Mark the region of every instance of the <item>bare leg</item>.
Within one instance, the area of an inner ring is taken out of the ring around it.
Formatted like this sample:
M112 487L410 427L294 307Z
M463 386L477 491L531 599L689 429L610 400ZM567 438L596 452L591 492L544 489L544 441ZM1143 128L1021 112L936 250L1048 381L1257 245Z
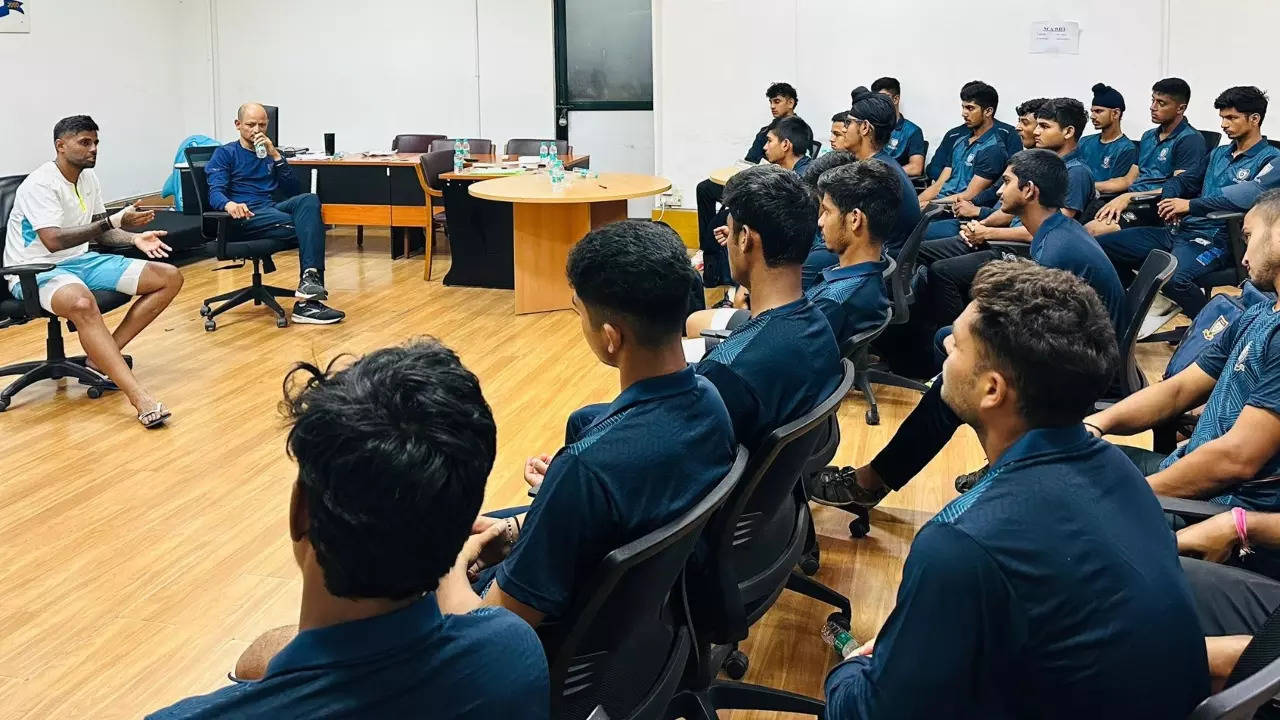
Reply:
M1253 640L1252 636L1244 635L1235 636L1210 636L1205 639L1211 683L1211 688L1214 693L1221 691L1247 645Z
M171 302L183 285L184 277L176 267L162 263L147 262L138 281L138 299L134 301L119 325L113 333L118 348L122 350L139 332L150 324Z
M154 408L156 401L138 382L123 358L116 342L107 328L94 298L85 286L77 284L63 287L57 290L51 298L51 308L56 315L67 319L75 324L80 342L88 358L95 367L106 373L140 413Z
M686 318L686 337L693 339L697 339L701 337L701 331L709 329L717 311L713 309L708 310L700 310L693 313Z

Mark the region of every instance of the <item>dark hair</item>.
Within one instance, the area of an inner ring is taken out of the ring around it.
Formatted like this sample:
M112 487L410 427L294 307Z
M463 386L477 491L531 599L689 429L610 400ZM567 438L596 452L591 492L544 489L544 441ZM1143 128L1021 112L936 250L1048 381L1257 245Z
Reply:
M1077 425L1092 410L1095 402L1106 390L1119 364L1119 351L1110 318L1096 292L1084 280L1067 271L1043 267L1024 259L988 262L978 272L969 291L978 311L971 330L982 346L981 353L988 365L1002 372L1017 393L1020 413L1031 428Z
M881 160L872 158L830 169L821 175L817 187L819 194L830 196L833 203L843 215L858 209L866 216L870 234L878 242L889 235L896 221L897 208L901 200L901 190L896 172Z
M849 121L849 111L842 111L834 114L831 118L832 123L839 122L847 124Z
M963 86L960 93L961 102L973 102L983 109L990 108L995 111L998 106L998 93L995 88L981 81L971 81Z
M873 140L877 147L883 147L889 140L897 121L897 115L892 102L888 97L880 93L865 90L854 95L849 117L870 123L873 130Z
M791 84L784 82L774 82L766 89L766 98L771 100L775 97L781 97L792 100L798 106L798 96L796 90Z
M634 332L636 341L643 346L656 348L676 341L683 331L695 275L684 246L677 233L667 225L646 220L623 220L600 227L586 234L570 251L567 262L568 281L597 327L605 322L620 323Z
M896 78L887 76L876 79L871 85L869 89L873 92L879 92L887 89L893 96L901 96L901 87L899 82Z
M1065 163L1056 153L1045 149L1026 149L1014 154L1009 163L1009 169L1017 177L1020 189L1025 188L1028 183L1034 183L1039 192L1039 202L1042 206L1050 208L1061 208L1065 200L1068 183L1068 174Z
M805 169L802 179L806 186L818 193L818 184L820 178L827 170L857 162L856 156L847 151L832 151L813 159ZM820 199L820 194L815 197Z
M70 135L76 135L85 132L95 132L99 131L99 127L93 119L87 115L76 115L63 118L54 125L53 136L55 141L63 137Z
M1075 141L1079 140L1085 131L1087 116L1083 103L1073 98L1060 97L1045 101L1036 111L1036 118L1051 120L1058 124L1064 131L1068 127L1075 127Z
M859 85L850 92L851 103L856 102L860 96L872 92L865 86Z
M1261 193L1255 201L1251 210L1260 211L1264 217L1268 218L1269 224L1274 223L1277 218L1280 218L1280 188L1272 188Z
M809 152L813 141L813 133L811 128L804 120L797 116L790 116L784 118L780 118L774 127L768 130L780 140L786 140L791 142L793 155L802 156Z
M749 226L759 234L765 263L770 267L803 264L817 230L817 200L795 173L775 165L761 165L742 170L730 178L723 191L722 204L727 208L734 224Z
M1016 106L1015 111L1017 116L1029 115L1035 115L1042 106L1049 101L1047 98L1035 98L1027 100Z
M1180 78L1173 77L1160 80L1153 84L1152 89L1153 93L1166 95L1172 98L1179 103L1185 104L1189 102L1191 93L1189 85L1186 81Z
M1257 113L1264 119L1268 105L1268 99L1266 93L1254 86L1236 86L1225 90L1214 100L1214 109L1219 110L1232 108L1246 115Z
M288 453L298 462L298 485L310 520L306 531L330 593L338 597L403 599L436 589L439 578L453 565L481 505L486 482L495 457L496 427L476 377L462 365L455 353L432 337L369 353L344 369L334 371L334 362L323 371L311 363L300 363L285 377L282 410L292 423L287 440Z

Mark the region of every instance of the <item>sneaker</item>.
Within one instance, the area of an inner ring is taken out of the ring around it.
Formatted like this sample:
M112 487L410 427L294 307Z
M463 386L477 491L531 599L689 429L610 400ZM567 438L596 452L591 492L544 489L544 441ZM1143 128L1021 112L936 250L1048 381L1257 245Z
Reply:
M1143 339L1157 332L1162 327L1179 314L1181 310L1180 306L1161 295L1157 295L1147 315L1143 320L1139 331L1138 338Z
M804 483L809 500L824 505L846 508L855 505L866 508L874 507L888 494L889 489L886 485L876 490L867 490L857 483L856 470L851 467L838 468L829 466L805 478Z
M726 291L726 292L722 299L713 305L711 309L729 308L733 308L733 300L732 289L731 289Z
M327 290L323 286L317 270L308 268L304 271L295 294L295 297L305 301L316 300L324 300L328 298Z
M962 494L966 493L974 487L988 471L989 466L985 466L978 470L958 476L955 480L955 487L958 493Z
M318 301L303 301L295 303L291 316L291 322L305 324L319 324L324 325L338 323L346 317L344 312L328 307Z

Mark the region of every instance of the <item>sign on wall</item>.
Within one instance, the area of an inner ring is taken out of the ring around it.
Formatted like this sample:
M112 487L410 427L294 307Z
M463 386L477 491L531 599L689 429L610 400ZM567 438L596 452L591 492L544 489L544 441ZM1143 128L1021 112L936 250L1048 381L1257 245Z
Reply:
M30 24L26 9L27 0L0 0L0 33L30 33Z
M1041 21L1032 23L1030 27L1030 47L1029 52L1035 54L1045 53L1056 54L1079 54L1079 22L1051 22Z

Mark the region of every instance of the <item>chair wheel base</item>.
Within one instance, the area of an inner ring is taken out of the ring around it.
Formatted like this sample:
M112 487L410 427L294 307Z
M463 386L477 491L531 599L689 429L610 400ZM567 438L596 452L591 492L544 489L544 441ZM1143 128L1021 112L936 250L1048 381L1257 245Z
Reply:
M861 538L866 536L870 532L869 514L866 510L854 513L854 518L847 527L852 538Z
M851 620L849 616L837 610L828 616L827 621L837 624L840 627L847 632L851 629Z
M803 556L798 565L799 569L807 576L813 576L818 570L820 565L819 560L812 555Z
M8 399L0 398L0 412L4 412L9 406L11 401Z
M203 317L209 318L212 313L212 308L206 304L202 305L198 313Z
M727 657L722 666L727 676L734 680L739 680L744 677L749 667L749 660L745 653L735 650Z
M866 411L865 416L865 421L867 425L874 426L880 424L880 417L877 409L871 408Z
M87 396L92 399L97 399L102 397L104 392L102 388L95 386L90 386L87 391Z
M216 322L211 319L207 319L204 323L204 328L206 332L212 332L217 329Z
M276 326L279 328L283 328L287 327L288 323L287 319L283 317L277 317L276 320Z

